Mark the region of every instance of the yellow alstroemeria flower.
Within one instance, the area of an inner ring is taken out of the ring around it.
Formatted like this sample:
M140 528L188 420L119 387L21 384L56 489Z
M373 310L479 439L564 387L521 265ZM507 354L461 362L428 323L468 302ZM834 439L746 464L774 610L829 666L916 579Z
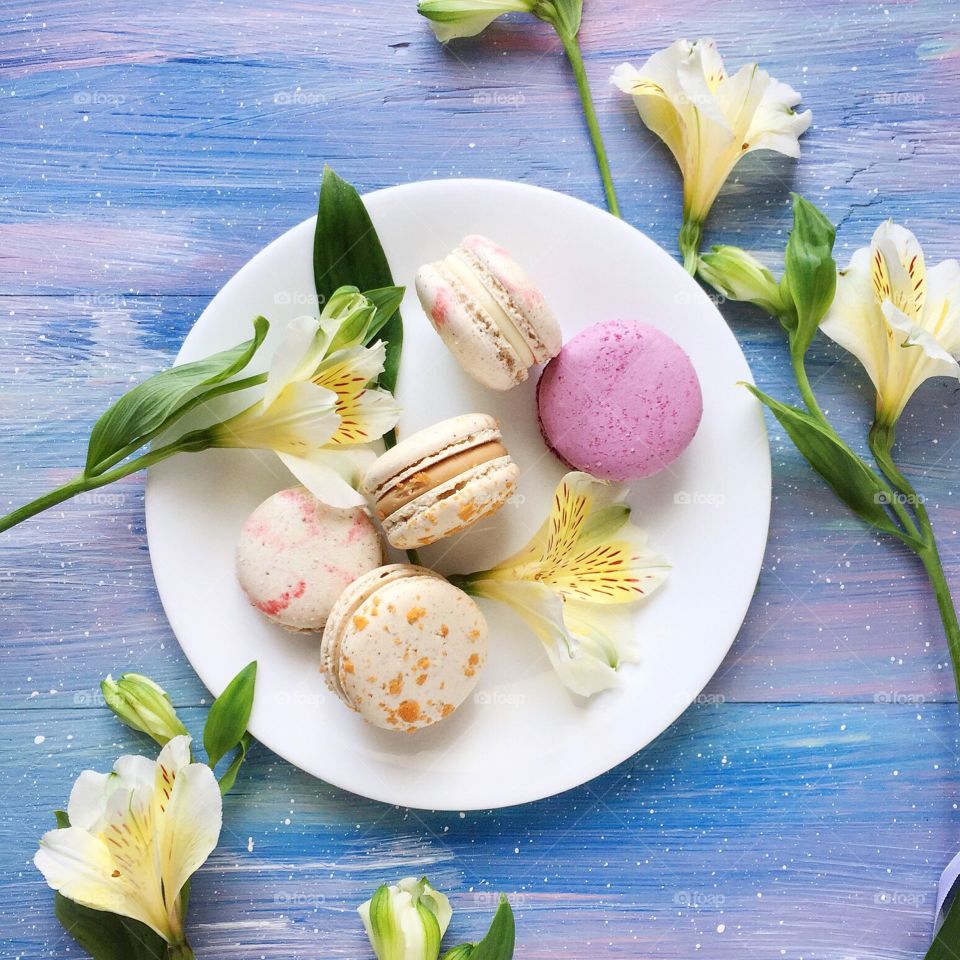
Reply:
M678 40L668 48L651 56L639 70L628 63L618 66L611 79L618 88L632 96L643 121L669 147L682 172L684 188L684 222L679 239L687 270L694 272L702 235L702 226L720 190L741 157L756 150L772 150L794 158L801 156L798 139L812 123L810 110L797 114L793 109L802 98L793 88L776 80L754 63L745 65L732 76L728 76L713 39L701 39L693 42Z
M870 246L856 250L847 268L839 272L835 299L821 326L824 333L860 360L877 389L876 418L879 425L889 427L895 425L916 389L929 378L945 376L960 379L960 263L952 258L927 269L921 247L913 233L889 220L877 228Z
M568 473L557 487L550 515L528 545L493 569L451 579L473 595L501 601L512 606L544 644L550 659L566 687L586 697L616 684L620 663L636 659L637 649L629 630L609 631L604 623L608 609L642 600L658 588L666 578L669 565L648 546L646 535L630 521L631 509L618 498L613 487L584 473Z
M43 837L34 860L50 887L81 906L125 916L146 924L172 946L185 945L181 891L217 845L222 824L221 794L215 775L207 765L190 761L190 737L180 735L170 740L154 761L142 756L121 756L109 775L84 770L73 787L68 805L69 827L50 831Z

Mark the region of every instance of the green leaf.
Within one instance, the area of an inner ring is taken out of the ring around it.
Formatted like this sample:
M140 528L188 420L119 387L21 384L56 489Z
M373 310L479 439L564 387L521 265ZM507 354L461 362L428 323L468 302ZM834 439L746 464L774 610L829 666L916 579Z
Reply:
M367 331L366 340L368 344L376 340L378 333L397 312L406 292L406 287L391 286L374 290L365 291L364 296L375 306L376 311Z
M252 739L249 733L245 733L239 743L237 752L229 766L220 779L219 783L221 794L226 795L233 787L239 771L246 758Z
M475 948L473 944L466 943L453 948L444 954L442 960L470 960L470 959Z
M781 286L781 293L786 301L793 304L794 319L785 324L791 330L792 349L801 356L805 354L835 296L837 277L837 265L832 255L835 239L835 229L832 223L813 205L797 194L793 194L793 227L785 251L785 271Z
M60 810L56 810L54 813L58 829L64 829L70 827L70 820L66 811Z
M511 960L515 947L515 924L513 912L505 895L501 894L498 908L487 934L478 944L465 943L453 948L444 955L443 960Z
M85 476L96 476L100 465L138 440L160 429L175 416L179 409L205 388L224 382L246 367L262 343L270 326L265 317L257 317L254 323L254 337L242 344L202 360L175 367L157 374L135 387L116 401L98 420L91 433L85 468Z
M227 753L239 746L246 732L254 700L257 666L255 660L242 670L228 685L222 694L214 702L209 712L203 735L204 746L207 753L209 766L213 769Z
M321 187L314 243L314 277L317 295L324 303L339 287L350 286L372 291L395 286L386 256L365 206L355 188L337 176L331 168L326 166ZM401 315L396 309L375 331L386 344L385 368L378 381L380 386L393 393L396 387L402 346L403 329Z
M942 925L936 935L933 943L925 956L925 960L956 960L960 953L960 895L957 895L949 910Z
M482 941L476 945L471 955L471 960L509 960L513 957L515 945L515 921L511 906L505 895L501 894L498 908L488 932Z
M843 502L861 518L881 530L904 539L908 536L893 522L885 507L889 499L888 487L833 431L805 411L782 404L748 383L747 388L771 410L800 452Z
M93 910L79 905L57 893L55 899L55 915L64 928L94 960L165 960L168 954L166 942L150 928L141 923L106 912Z

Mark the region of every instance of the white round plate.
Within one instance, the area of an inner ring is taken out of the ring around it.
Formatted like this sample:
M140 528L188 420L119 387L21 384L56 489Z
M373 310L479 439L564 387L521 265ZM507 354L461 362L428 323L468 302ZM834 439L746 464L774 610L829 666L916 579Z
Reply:
M642 662L622 667L620 687L585 701L565 691L538 642L509 611L484 601L492 635L489 663L472 698L447 721L414 735L383 732L366 725L327 690L319 669L319 637L292 635L266 622L246 601L234 577L234 548L242 522L260 501L294 482L272 454L216 451L176 457L150 471L146 509L149 544L158 588L173 630L197 674L216 695L247 661L260 661L251 732L264 745L315 776L368 798L417 808L459 810L501 807L550 796L601 775L651 742L697 697L728 651L742 623L759 574L768 528L771 488L769 447L760 406L738 382L751 380L747 363L733 335L709 298L669 255L636 229L587 203L543 189L493 180L451 180L410 184L371 193L365 199L398 283L408 285L403 311L405 335L399 394L405 409L400 436L445 418L471 411L497 416L522 476L516 500L473 531L423 550L423 560L446 574L487 568L523 545L542 522L564 469L545 448L537 427L535 376L507 394L487 391L466 377L431 328L412 288L417 266L442 257L468 233L486 233L511 251L540 286L560 319L567 339L597 321L614 318L643 320L661 327L689 352L702 382L705 417L692 445L671 469L631 487L635 517L674 566L670 578L628 620L641 642ZM252 318L261 313L272 321L271 336L255 362L262 369L280 332L292 317L313 312L312 246L313 218L288 231L250 261L215 297L184 342L178 361L195 360L249 338Z

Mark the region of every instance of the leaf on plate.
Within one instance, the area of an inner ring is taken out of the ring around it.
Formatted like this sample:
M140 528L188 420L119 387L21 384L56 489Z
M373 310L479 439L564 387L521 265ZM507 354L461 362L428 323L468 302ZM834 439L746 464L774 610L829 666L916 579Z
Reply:
M253 661L233 678L221 695L214 702L210 709L203 733L203 740L210 768L214 768L227 753L239 746L246 733L253 704L256 682L257 662Z
M354 187L339 177L330 167L325 167L321 189L314 243L314 272L316 291L322 304L341 286L355 286L372 299L371 294L394 285L390 267L375 229L364 204ZM373 335L386 342L386 357L384 369L378 380L379 385L390 392L395 392L398 377L403 335L402 320L396 303L392 314L382 316L379 310L373 326ZM383 314L390 302L385 299Z
M870 468L828 427L805 411L782 404L748 383L747 388L771 410L800 452L843 502L860 517L879 529L904 539L906 535L892 520L886 508L888 500L887 487Z
M89 443L85 471L86 476L95 476L102 463L125 449L132 443L160 429L175 416L182 406L204 389L225 381L246 367L262 343L269 328L269 322L262 316L254 320L254 337L242 344L199 361L174 367L153 376L121 397L99 418L92 431Z
M110 913L94 910L77 904L58 893L55 897L55 915L63 927L94 960L165 960L168 955L167 944L159 935L142 923Z

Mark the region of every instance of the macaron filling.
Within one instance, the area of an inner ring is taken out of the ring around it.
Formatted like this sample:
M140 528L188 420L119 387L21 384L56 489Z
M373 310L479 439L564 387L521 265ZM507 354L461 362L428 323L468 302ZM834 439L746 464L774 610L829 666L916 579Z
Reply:
M520 359L525 368L536 364L536 357L519 327L484 284L473 265L456 249L444 259L443 264L489 317Z
M473 447L459 451L414 473L399 482L377 498L377 516L382 520L392 515L421 496L451 481L470 470L497 459L508 457L508 452L499 440L491 440Z

